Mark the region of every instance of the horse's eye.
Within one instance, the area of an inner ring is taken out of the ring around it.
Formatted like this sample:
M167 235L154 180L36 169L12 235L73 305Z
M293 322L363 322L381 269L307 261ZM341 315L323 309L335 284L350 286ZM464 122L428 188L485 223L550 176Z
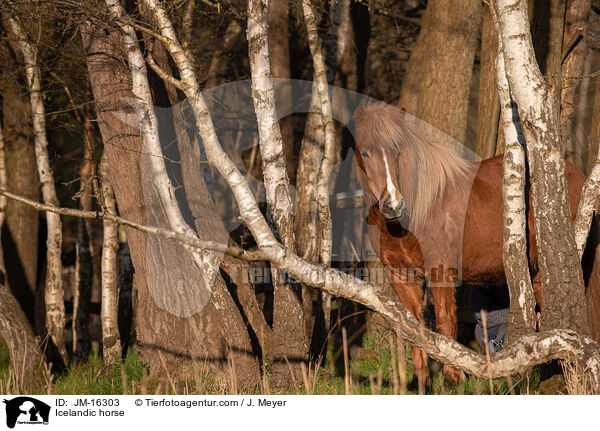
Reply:
M365 158L369 158L369 156L368 152L364 151L361 154L362 157Z

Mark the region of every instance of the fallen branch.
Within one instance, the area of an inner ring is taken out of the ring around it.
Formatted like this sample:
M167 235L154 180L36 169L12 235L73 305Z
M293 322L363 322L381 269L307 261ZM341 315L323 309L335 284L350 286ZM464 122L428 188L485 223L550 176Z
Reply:
M580 335L570 330L554 330L528 334L520 337L505 350L491 356L491 365L488 365L486 357L459 343L451 337L431 331L415 319L397 297L384 291L377 285L366 282L338 270L311 264L282 248L265 248L264 253L253 251L249 252L212 241L203 241L160 228L145 226L103 211L85 211L45 205L0 189L0 195L31 206L41 211L50 211L61 215L90 218L104 218L148 233L181 242L187 245L201 249L224 252L243 259L253 255L254 260L269 260L277 267L284 270L292 277L298 281L323 290L331 295L343 297L366 306L379 313L393 324L393 328L396 334L445 364L451 364L467 373L480 378L498 378L523 373L532 366L555 359L572 360L576 358L584 371L591 377L595 390L600 390L600 346L589 337Z

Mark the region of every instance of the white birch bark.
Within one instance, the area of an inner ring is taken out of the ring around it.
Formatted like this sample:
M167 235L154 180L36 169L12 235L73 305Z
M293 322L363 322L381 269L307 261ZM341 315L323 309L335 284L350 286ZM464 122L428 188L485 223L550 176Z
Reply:
M595 164L586 181L583 188L574 225L576 247L580 259L582 258L594 213L600 197L600 157L598 157Z
M503 258L510 296L509 326L507 340L511 342L521 335L535 331L535 302L528 261L527 246L527 216L525 192L526 186L526 160L525 149L520 141L517 127L518 117L511 95L510 89L506 75L502 41L499 33L497 17L494 9L490 6L490 11L498 36L498 53L496 59L496 75L505 145L505 149L503 161L503 195L504 213Z
M320 230L318 220L318 205L317 201L318 191L319 172L323 157L326 137L326 124L322 121L321 106L321 99L315 74L313 85L310 105L301 146L296 187L298 192L298 214L297 225L302 227L297 230L299 248L303 258L317 261L320 254ZM327 82L331 83L335 76L337 65L344 53L348 41L350 4L349 0L331 0L330 6L332 21L325 43L326 52L325 56L326 76Z
M269 53L268 34L267 5L264 0L249 0L248 6L247 36L250 67L252 79L252 98L257 119L259 139L267 204L284 247L291 253L295 253L295 245L293 204L289 192L289 183L280 128L277 116ZM274 289L273 332L272 351L266 354L274 361L272 377L274 385L280 388L291 387L294 379L300 379L301 373L299 359L307 359L308 345L305 330L304 315L301 303L295 290L299 290L299 285L281 279L280 270L274 267L272 271ZM291 357L296 359L292 364L285 362L285 357Z
M324 142L323 155L317 177L316 192L317 213L319 222L319 253L322 264L327 266L331 265L332 249L332 233L331 214L329 204L329 181L335 160L335 128L332 115L332 110L328 84L326 63L317 29L316 17L309 0L302 0L302 7L306 26L310 51L312 55L315 81L313 85L317 90L319 105L321 109L322 121L324 128ZM330 319L331 296L323 294L323 308L325 323L325 331L329 331ZM342 38L338 37L338 46L335 52L339 49L343 50Z
M263 171L267 202L269 206L283 244L291 250L295 250L293 227L293 206L289 191L289 182L284 160L283 145L276 111L274 90L269 55L267 17L267 8L263 0L250 0L248 8L248 22L247 35L249 47L249 55L252 80L252 97L258 125L259 140L263 165Z
M43 199L46 204L58 206L58 200L55 187L53 173L50 163L47 148L48 144L46 135L45 112L41 88L41 78L39 66L37 62L37 52L35 47L27 40L27 36L19 23L13 17L7 17L6 21L11 31L15 36L19 47L23 55L25 64L25 71L30 98L32 112L35 150L38 172L42 188ZM62 237L62 225L60 217L56 214L46 213L47 227L47 265L45 287L46 327L51 338L66 363L67 357L65 343L65 315L61 257Z
M105 365L111 365L121 359L121 346L118 325L117 262L118 243L117 224L113 221L103 219L103 238L101 264L101 315L103 359ZM101 184L101 192L105 211L112 214L116 214L116 200L109 180L107 155L103 153L99 168Z
M549 86L542 76L535 58L527 13L527 2L523 0L497 0L497 13L505 60L506 72L512 94L518 106L518 110L527 144L529 165L532 185L531 190L542 292L542 327L551 329L568 327L582 333L588 333L583 276L575 242L570 213L564 161L561 148L561 134L558 122L557 103Z

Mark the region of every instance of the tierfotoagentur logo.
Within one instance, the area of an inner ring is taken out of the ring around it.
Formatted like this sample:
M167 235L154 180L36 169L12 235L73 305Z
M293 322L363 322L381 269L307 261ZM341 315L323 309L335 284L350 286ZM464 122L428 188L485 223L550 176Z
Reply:
M31 397L21 396L23 397L17 397L10 400L4 400L6 413L6 423L9 428L14 428L16 424L23 424L32 425L39 424L48 425L50 412L51 407L43 402Z

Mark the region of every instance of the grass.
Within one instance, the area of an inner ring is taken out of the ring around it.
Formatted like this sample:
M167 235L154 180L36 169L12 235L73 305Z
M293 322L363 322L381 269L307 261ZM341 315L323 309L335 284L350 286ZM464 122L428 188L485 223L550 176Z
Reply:
M292 394L418 394L412 368L410 347L390 342L386 337L370 334L363 337L362 342L353 348L354 357L350 359L346 348L335 364L329 363L315 370L313 363L304 369L303 381ZM103 366L102 358L98 351L96 342L86 362L72 365L67 373L55 377L49 387L39 389L38 393L65 394L150 394L158 393L171 394L233 394L238 392L235 382L218 380L209 374L200 374L185 382L173 382L170 376L148 376L148 367L139 360L137 349L132 345L125 361L107 368ZM589 386L575 363L563 362L563 377L555 378L552 384L541 383L541 372L538 366L519 378L493 380L493 394L538 394L542 393L587 394ZM491 394L489 380L467 376L457 386L448 387L444 383L440 365L438 372L432 372L431 383L427 389L427 394L444 394L475 395ZM5 345L0 345L0 392L15 393L11 388L11 374L8 351ZM266 379L250 393L261 394L272 393L267 375ZM329 357L333 357L333 347L329 352Z

